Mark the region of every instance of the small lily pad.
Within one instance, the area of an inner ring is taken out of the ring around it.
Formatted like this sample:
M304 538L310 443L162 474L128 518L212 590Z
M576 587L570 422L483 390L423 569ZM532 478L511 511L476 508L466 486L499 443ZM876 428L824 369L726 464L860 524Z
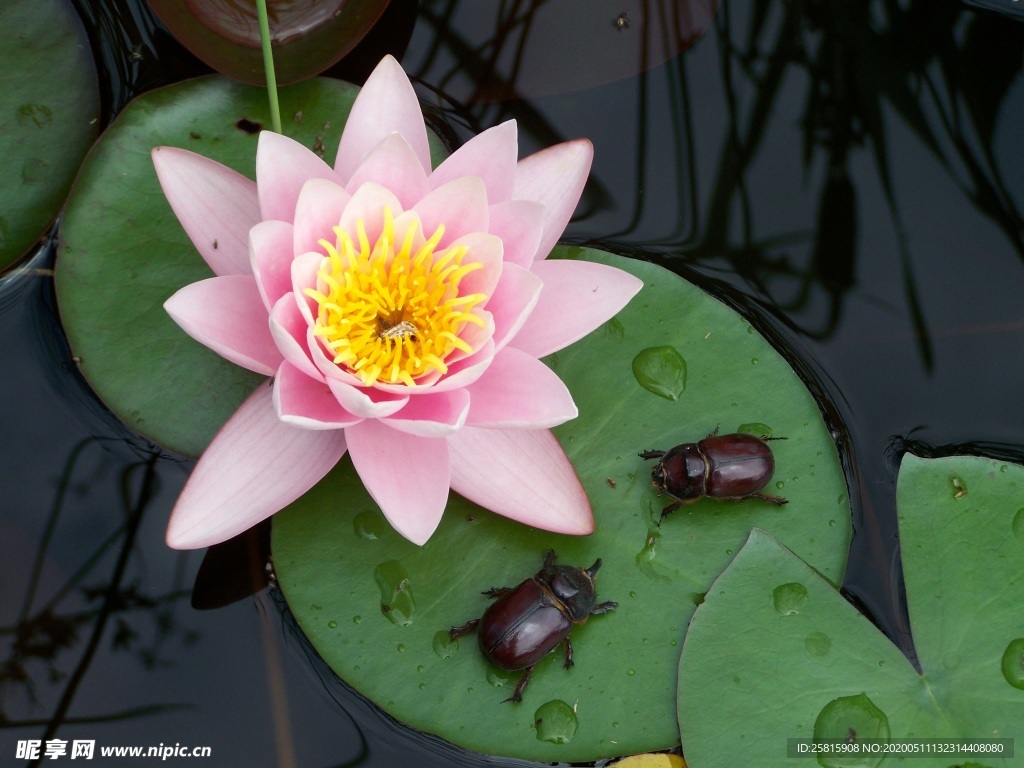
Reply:
M638 384L645 389L661 397L671 400L679 399L686 387L686 361L674 347L667 346L650 347L640 351L632 361L632 370Z
M903 459L898 484L900 537L912 634L922 673L807 564L763 531L754 531L729 568L717 579L691 622L680 664L678 705L684 752L694 764L705 766L791 766L787 739L857 741L876 739L1011 739L1019 736L1024 716L1024 691L1016 684L1024 672L1024 541L1013 532L1024 494L1024 467L982 458L957 456L929 461L909 455ZM771 596L780 584L801 584L807 594L798 611L779 611ZM914 765L949 767L972 753L915 755ZM894 760L862 755L857 763L822 756L820 765L888 765ZM984 753L986 765L1009 765L996 750ZM957 477L970 493L959 495L949 480Z
M99 108L97 77L87 36L72 4L55 0L8 0L0 6L0 44L4 57L4 84L0 92L0 170L0 270L13 263L34 246L57 215L83 158L97 135Z

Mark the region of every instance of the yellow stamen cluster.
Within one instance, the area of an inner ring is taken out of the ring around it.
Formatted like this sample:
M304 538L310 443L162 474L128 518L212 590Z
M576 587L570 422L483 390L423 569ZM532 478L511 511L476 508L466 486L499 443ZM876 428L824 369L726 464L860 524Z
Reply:
M317 288L303 291L319 305L313 332L333 355L333 361L359 377L368 386L378 381L415 386L416 380L431 371L447 372L446 358L455 350L473 351L460 335L467 322L483 327L485 321L472 309L489 297L480 293L460 295L459 286L461 279L484 265L466 261L468 247L456 246L434 252L445 231L443 225L415 251L416 226L410 226L396 252L394 220L390 208L384 208L384 229L371 247L362 220L357 221L357 243L341 227L334 227L337 242L319 241L327 254L317 274Z

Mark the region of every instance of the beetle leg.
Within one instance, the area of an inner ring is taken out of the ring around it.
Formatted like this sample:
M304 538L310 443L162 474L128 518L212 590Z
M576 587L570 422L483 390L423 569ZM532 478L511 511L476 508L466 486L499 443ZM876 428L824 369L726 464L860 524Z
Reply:
M670 514L676 510L683 504L677 501L670 504L663 509L660 517L658 523L659 526L666 516Z
M647 451L639 452L638 456L646 460L660 458L664 456L666 452L659 450L649 450Z
M545 557L542 569L546 570L554 566L557 556L553 549L548 549L545 554Z
M525 669L512 694L509 698L504 699L502 703L509 702L521 702L522 698L522 694L529 682L532 671L534 667L530 666Z
M493 599L502 597L512 591L512 589L507 587L500 587L502 588L493 587L481 593Z
M564 663L563 668L568 669L574 665L572 647L569 636L567 635L564 641Z
M788 503L788 499L768 494L759 493L755 493L743 498L757 498L780 506Z
M715 429L704 439L709 439L713 437L718 434L720 427L720 425L716 425Z
M614 601L608 601L596 605L590 610L590 615L596 615L606 613L614 609L618 606L618 603Z
M766 436L762 436L759 438L763 441L770 441L785 440L789 438L782 436L774 437Z
M455 639L462 636L473 632L477 627L480 622L480 619L474 619L459 627L451 627L448 634L451 639Z

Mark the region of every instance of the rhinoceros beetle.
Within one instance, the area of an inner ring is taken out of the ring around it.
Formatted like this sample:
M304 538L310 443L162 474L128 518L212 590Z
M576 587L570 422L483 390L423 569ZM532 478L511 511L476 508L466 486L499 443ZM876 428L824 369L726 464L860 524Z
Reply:
M619 605L612 601L597 603L594 582L596 573L602 563L600 557L587 569L564 565L555 565L556 554L550 549L546 553L541 571L513 588L492 588L481 593L497 600L484 613L482 617L450 629L449 635L454 639L478 629L479 645L486 659L501 669L509 671L524 670L512 695L503 701L520 702L534 666L560 643L564 641L564 668L573 666L573 653L569 635L573 627L583 623L592 615L606 613Z
M662 519L683 504L690 503L706 497L721 500L740 500L755 498L779 505L788 503L787 499L760 492L770 480L774 471L774 455L766 442L785 438L756 437L746 434L733 434L719 435L717 429L704 439L694 443L684 443L667 451L651 450L640 453L642 459L661 459L652 469L652 483L659 491L673 500L662 512Z

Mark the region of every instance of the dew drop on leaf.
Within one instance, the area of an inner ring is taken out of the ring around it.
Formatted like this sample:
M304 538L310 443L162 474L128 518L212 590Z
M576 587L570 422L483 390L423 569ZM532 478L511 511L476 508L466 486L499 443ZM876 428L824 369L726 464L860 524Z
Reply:
M1024 689L1024 638L1017 638L1010 642L1003 654L1001 666L1003 676L1011 686L1020 689Z
M403 565L398 560L389 560L375 567L374 576L381 593L381 613L390 621L400 626L406 626L411 623L416 609L411 587L410 577Z
M832 642L828 635L821 632L813 632L806 636L805 641L805 646L810 655L818 657L824 656L828 654L831 648Z
M795 582L779 585L773 591L773 602L775 610L782 615L791 615L799 613L808 597L808 591L804 585Z
M536 710L534 720L538 739L555 744L566 744L572 739L576 732L578 725L578 721L576 713L570 705L561 700L552 700L542 705Z
M458 640L451 638L448 631L440 630L435 633L433 638L432 645L434 653L439 657L443 659L451 658L457 650L459 645Z
M638 353L632 362L632 371L639 385L654 394L669 400L677 400L685 389L687 372L686 361L672 345L647 348Z
M824 706L815 721L813 733L814 742L832 741L854 743L864 740L887 740L891 736L887 715L872 702L865 693L855 695L834 699ZM833 755L818 754L818 763L826 768L871 768L881 761L885 754L861 753L853 754L845 752Z
M1012 529L1015 537L1020 540L1024 540L1024 508L1020 508L1016 513L1012 522Z

